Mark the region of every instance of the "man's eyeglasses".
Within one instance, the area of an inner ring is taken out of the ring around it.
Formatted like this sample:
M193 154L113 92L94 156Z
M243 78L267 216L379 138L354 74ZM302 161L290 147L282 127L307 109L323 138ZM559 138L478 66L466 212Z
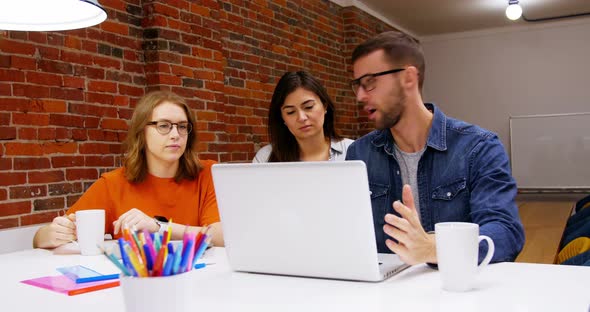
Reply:
M403 71L406 68L397 68L399 69L394 69L377 73L372 73L366 74L349 82L355 95L357 95L359 88L361 87L367 92L374 90L376 87L376 77L388 74L391 74Z
M183 136L186 135L192 131L192 124L191 124L187 122L173 123L168 121L152 121L147 123L147 125L154 125L156 126L156 130L161 134L165 135L170 133L174 125L176 125L178 133Z

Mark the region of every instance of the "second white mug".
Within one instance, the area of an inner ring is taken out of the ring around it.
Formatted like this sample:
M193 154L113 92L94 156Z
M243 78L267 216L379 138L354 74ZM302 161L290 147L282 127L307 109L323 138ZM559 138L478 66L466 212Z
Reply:
M435 233L438 267L442 280L443 289L450 291L466 291L472 288L478 271L489 263L494 253L494 243L490 237L483 235L479 235L479 225L474 223L456 222L445 222L435 224ZM480 265L478 266L479 243L483 240L486 240L488 245L488 252Z

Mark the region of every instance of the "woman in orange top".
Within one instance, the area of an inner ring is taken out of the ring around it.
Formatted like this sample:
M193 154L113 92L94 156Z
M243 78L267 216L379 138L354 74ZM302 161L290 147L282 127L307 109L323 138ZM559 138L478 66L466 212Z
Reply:
M33 246L41 248L54 248L76 239L75 211L87 209L105 209L105 232L119 237L123 226L135 227L139 230L146 229L151 232L161 231L161 224L153 217L162 216L173 220L171 239L181 239L187 224L192 231L199 231L201 226L210 225L213 245L223 246L223 238L211 172L212 161L200 161L197 155L197 137L194 130L195 120L188 106L182 98L170 92L162 91L155 91L147 94L139 100L133 114L127 138L124 144L126 151L123 167L102 175L67 212L66 216L55 218L52 223L39 229L34 238Z

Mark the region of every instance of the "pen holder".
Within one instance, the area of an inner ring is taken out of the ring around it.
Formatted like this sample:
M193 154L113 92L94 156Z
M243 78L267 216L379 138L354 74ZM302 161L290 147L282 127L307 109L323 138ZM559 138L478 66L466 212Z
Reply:
M120 276L120 288L122 289L126 311L129 312L153 312L174 311L187 312L195 309L195 297L193 285L195 281L194 277L195 269L187 272L175 275L168 276L146 277L140 277Z

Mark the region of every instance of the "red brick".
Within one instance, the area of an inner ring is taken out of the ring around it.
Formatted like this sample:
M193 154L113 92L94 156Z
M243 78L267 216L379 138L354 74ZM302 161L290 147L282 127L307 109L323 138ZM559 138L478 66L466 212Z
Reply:
M124 120L118 119L111 119L103 118L101 123L101 127L104 129L123 130L127 130L128 127L127 124Z
M7 55L0 55L0 68L10 68L11 66L11 56Z
M119 94L124 95L134 96L138 97L143 96L145 92L144 88L126 85L124 84L119 84Z
M11 66L14 68L30 70L36 70L37 68L37 62L35 58L27 57L23 57L15 55L11 55Z
M66 208L65 205L65 199L62 197L53 197L55 198L42 199L38 199L33 201L33 210L36 211L53 210Z
M55 170L53 171L30 171L27 173L28 177L28 182L31 184L43 184L56 182L60 182L64 181L65 176L63 171L59 170Z
M114 99L113 104L117 106L129 106L130 103L129 98L128 96L118 95L120 96L115 96Z
M80 50L82 45L80 39L72 36L66 36L65 39L64 46L68 48L77 49L75 50Z
M48 192L50 196L62 195L76 193L81 193L83 190L82 183L78 182L73 182L75 183L66 183L52 184L48 185Z
M117 90L117 83L115 82L103 81L89 81L88 84L88 91L104 92L115 93Z
M10 123L11 118L11 114L9 113L1 113L0 111L0 125L9 125Z
M194 68L189 68L189 67L174 65L170 65L171 73L178 76L189 77L193 77Z
M6 83L0 83L0 96L8 96L12 95L12 89L10 84Z
M51 166L48 158L41 158L37 157L35 158L31 158L15 157L14 160L14 169L17 170L43 169L49 169Z
M25 76L23 72L19 70L9 69L0 69L0 81L17 82L24 82L25 80Z
M83 41L82 42L82 50L94 53L98 52L97 51L98 44L95 42L85 40Z
M95 141L106 141L117 142L119 141L119 137L118 132L111 131L107 131L100 129L95 130L91 128L88 132L89 139Z
M88 139L87 130L83 129L72 129L72 139L74 139L76 141L84 141Z
M102 0L100 1L103 6L109 8L113 10L118 10L124 12L126 11L127 5L126 1L118 0Z
M83 115L89 115L103 117L117 117L117 108L110 106L104 106L84 104L78 104L72 103L69 107L69 112L71 113Z
M0 127L0 140L11 140L16 139L16 128L14 127Z
M6 189L0 189L0 201L3 201L7 199L8 198L7 191Z
M120 69L122 64L121 60L117 59L108 58L99 56L93 56L92 59L93 64L105 68L111 68Z
M29 43L24 43L3 38L2 40L2 44L0 46L0 51L11 54L20 54L33 55L35 52L35 46Z
M55 61L47 59L43 59L39 61L39 69L43 71L48 73L52 73L70 75L73 73L73 67L72 65L68 63Z
M86 55L82 53L65 51L66 50L61 50L60 55L60 60L67 63L75 63L85 65L92 65L92 58L91 58Z
M66 87L82 89L85 88L85 79L78 77L72 77L64 76L63 79L63 86Z
M9 218L5 219L0 219L0 229L5 229L17 227L19 226L19 219L17 218Z
M46 98L50 97L50 88L45 86L34 85L20 84L13 84L13 96L19 96L33 98Z
M85 128L97 128L99 124L100 120L98 117L86 117L84 120L84 124Z
M43 154L47 155L48 154L72 154L77 152L77 144L73 142L64 143L62 142L50 142L48 143L43 143L42 147L43 153Z
M0 98L0 111L25 111L27 106L29 102L30 101L26 99L8 98Z
M211 10L210 8L199 5L192 3L191 2L190 10L191 12L197 14L195 15L206 17L210 16L210 12Z
M48 44L58 46L62 46L64 42L64 35L61 33L51 33L47 35Z
M79 116L75 116L62 114L50 114L50 124L52 125L70 127L77 127L82 128L84 125L84 118Z
M35 213L28 215L24 215L20 217L20 220L21 226L32 225L37 224L48 223L52 222L54 218L58 216L58 213L55 211L49 211L40 213ZM63 215L63 211L62 214L60 215Z
M29 201L22 201L18 202L2 203L0 205L0 217L12 216L21 214L30 213L31 211L31 202Z
M0 172L0 186L5 186L14 185L25 184L26 182L26 173L18 172L19 173L9 172Z
M84 143L79 145L79 152L82 154L109 154L110 150L110 145L108 144L94 143Z
M218 114L217 112L207 111L198 111L197 114L197 119L199 122L204 121L214 121L218 120Z
M97 103L111 105L114 101L114 95L110 94L102 93L87 92L86 95L86 102L89 103Z
M6 143L5 145L6 151L6 155L13 155L34 156L42 156L42 148L40 144L32 143Z
M0 170L11 170L12 168L12 158L9 158L3 157L1 158L0 159ZM2 155L2 148L0 145L0 155Z
M21 125L30 125L45 126L49 125L49 115L45 114L25 113L13 113L12 116L12 121L14 124Z
M159 13L164 15L168 17L172 17L176 19L180 18L180 12L178 8L156 2L153 2L153 7L154 13Z
M107 20L100 24L100 28L105 31L114 33L122 35L128 35L129 33L129 26L124 24L119 23L108 20Z
M65 101L55 100L38 100L36 101L41 103L42 111L42 112L55 113L59 113L66 112L67 110L67 105Z
M21 199L30 198L43 197L47 196L47 186L43 185L38 185L34 186L26 186L10 187L10 199Z
M42 32L37 32L31 31L33 32L28 32L28 39L33 42L42 44L46 44L47 42L47 37L46 33Z
M51 88L49 89L50 93L50 97L58 99L60 99L72 101L83 101L84 99L84 94L83 90L76 89L58 88Z
M21 141L30 141L37 140L38 138L37 133L38 135L37 128L21 128L19 129L18 130L18 139Z
M96 169L66 169L66 177L68 181L83 180L96 180L98 177L98 173Z
M123 70L126 72L131 72L135 73L144 74L144 66L140 64L137 64L126 62L123 65Z
M49 86L62 86L63 84L62 80L62 76L55 74L46 73L38 72L27 72L26 78L27 82L35 84L37 84Z
M118 113L120 118L121 118L125 119L130 120L132 115L133 111L132 109L119 108ZM131 104L130 102L130 106L132 106Z
M41 140L55 140L56 138L56 132L57 132L55 128L40 128L38 134L38 139Z
M51 158L51 163L54 168L73 167L80 167L84 165L84 157L82 156L55 156Z
M114 167L114 157L112 156L86 156L85 159L85 166L90 167Z

